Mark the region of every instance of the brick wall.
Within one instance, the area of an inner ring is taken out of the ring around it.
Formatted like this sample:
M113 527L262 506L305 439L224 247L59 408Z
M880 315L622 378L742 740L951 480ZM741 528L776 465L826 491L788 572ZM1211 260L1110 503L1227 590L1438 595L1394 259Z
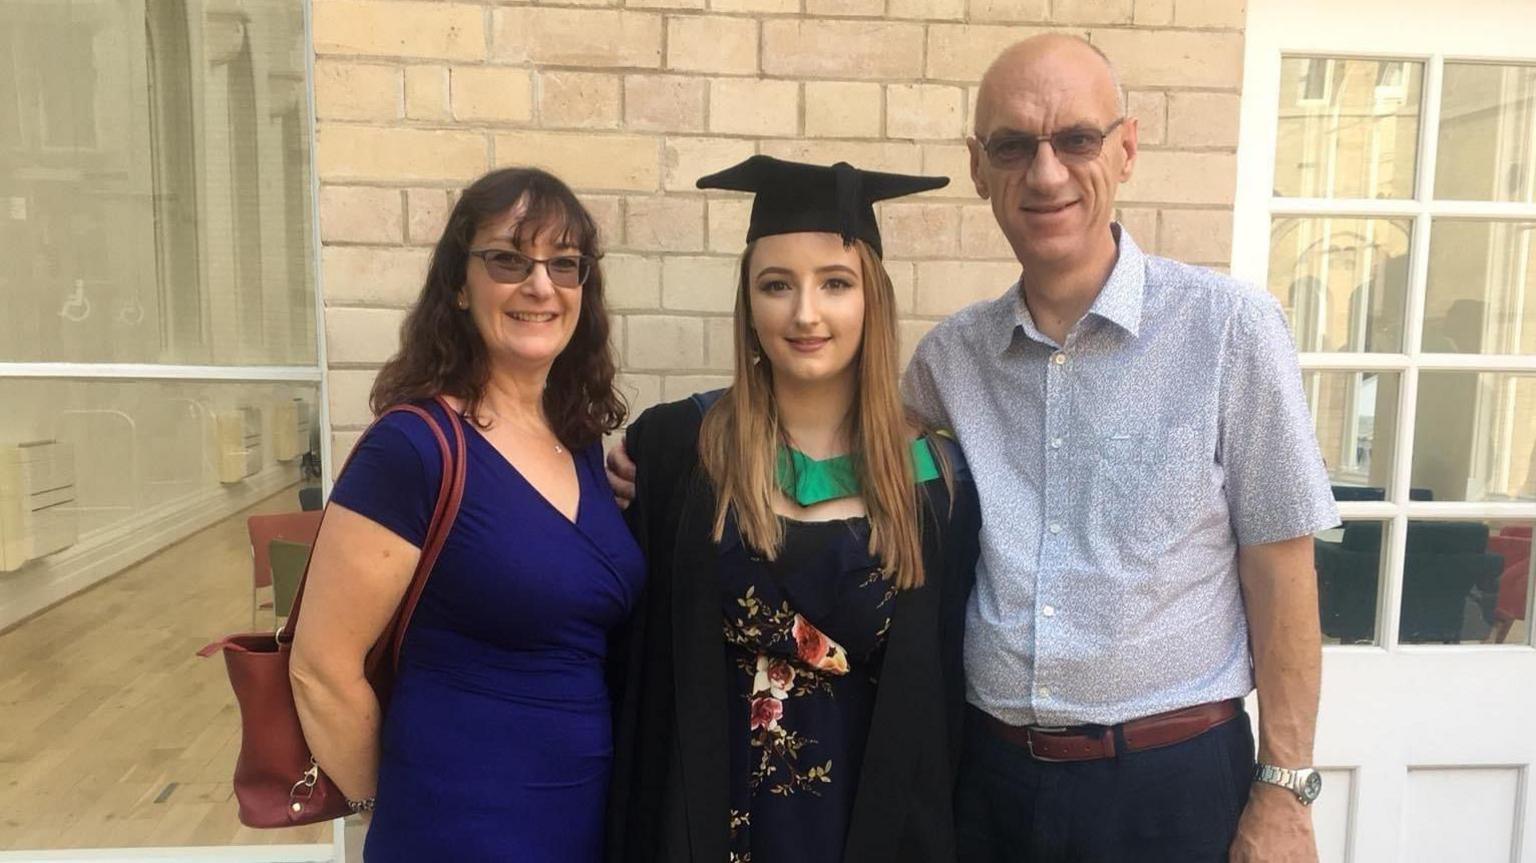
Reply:
M749 202L743 196L694 190L694 179L758 152L808 161L846 160L865 168L949 175L951 187L884 206L880 215L908 348L938 319L974 300L994 296L1017 275L1010 251L969 181L964 138L980 75L1001 47L1048 28L1084 34L1117 62L1141 128L1142 156L1134 181L1121 190L1122 218L1144 247L1192 262L1226 266L1230 245L1244 12L1242 0L626 0L574 0L536 4L410 0L313 0L322 276L336 464L369 418L365 398L376 367L394 350L399 322L416 293L453 190L491 167L528 163L551 169L576 188L601 224L623 385L636 409L722 382L731 367L728 317Z

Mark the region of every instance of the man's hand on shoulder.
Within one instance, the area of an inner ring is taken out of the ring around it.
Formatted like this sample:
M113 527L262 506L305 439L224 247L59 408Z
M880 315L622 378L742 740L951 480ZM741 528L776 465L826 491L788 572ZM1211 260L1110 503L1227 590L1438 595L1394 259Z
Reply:
M633 500L636 492L635 480L636 476L636 466L629 456L622 439L608 453L606 459L606 475L617 504L622 509L626 509Z
M1248 803L1241 816L1236 835L1230 847L1230 863L1317 863L1318 856L1310 809L1302 805L1289 790L1261 783L1254 783Z

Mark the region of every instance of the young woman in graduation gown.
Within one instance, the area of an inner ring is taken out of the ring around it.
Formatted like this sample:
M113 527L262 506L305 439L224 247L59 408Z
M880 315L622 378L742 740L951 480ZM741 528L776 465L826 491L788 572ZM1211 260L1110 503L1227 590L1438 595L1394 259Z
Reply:
M960 628L977 552L978 513L975 493L956 447L908 418L900 403L895 298L884 266L872 202L943 185L947 181L755 158L698 182L698 186L757 192L737 289L734 381L728 389L651 408L629 428L624 448L639 470L628 518L649 563L647 596L615 654L616 752L608 848L609 860L717 863L879 863L953 860L951 790L963 702Z

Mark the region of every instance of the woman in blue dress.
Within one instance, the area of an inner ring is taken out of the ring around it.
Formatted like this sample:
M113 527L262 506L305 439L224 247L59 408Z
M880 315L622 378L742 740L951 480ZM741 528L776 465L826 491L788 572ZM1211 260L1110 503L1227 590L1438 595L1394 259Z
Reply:
M439 448L429 426L414 414L392 413L363 436L336 485L315 549L291 663L299 714L317 762L358 811L374 811L364 851L367 861L455 860L584 863L601 859L603 811L612 755L611 713L604 672L609 634L628 617L641 592L645 564L607 488L601 463L600 438L623 420L624 404L615 391L595 222L563 182L539 170L505 169L478 179L459 199L437 244L423 291L402 329L400 350L379 373L370 399L376 414L401 403L420 403L442 423L463 423L466 473L462 505L406 632L392 695L384 710L364 677L364 657L399 606L420 554L441 478ZM455 417L431 400L443 395Z

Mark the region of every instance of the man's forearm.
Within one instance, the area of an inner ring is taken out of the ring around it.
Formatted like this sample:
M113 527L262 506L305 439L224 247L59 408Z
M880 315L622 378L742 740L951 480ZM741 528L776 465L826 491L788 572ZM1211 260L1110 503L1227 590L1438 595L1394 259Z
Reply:
M1239 571L1249 629L1259 703L1258 760L1284 768L1311 767L1321 680L1321 639L1312 537L1305 537L1239 549Z

